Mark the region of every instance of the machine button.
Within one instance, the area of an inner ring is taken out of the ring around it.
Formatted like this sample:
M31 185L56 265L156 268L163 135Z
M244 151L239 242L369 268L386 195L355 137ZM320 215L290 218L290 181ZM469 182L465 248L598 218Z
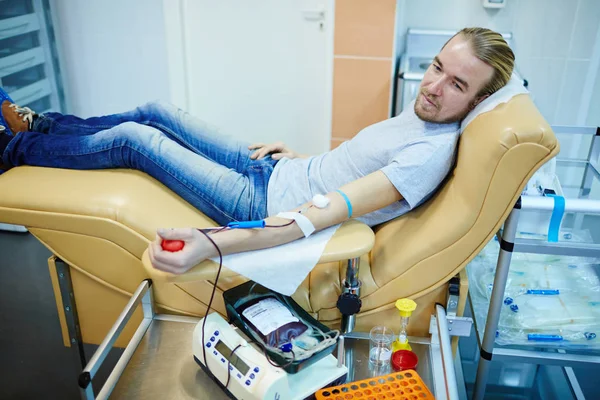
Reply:
M221 358L221 360L224 364L225 363L225 359L223 358Z
M213 351L214 356L215 355L218 355L217 351Z
M245 384L249 386L251 383L251 381L250 380L246 380Z
M209 342L207 342L206 347L210 348L211 347L211 343Z
M215 337L211 337L210 340L212 342L216 341L215 340Z
M214 332L214 336L218 336L219 335L219 331L218 330Z
M250 379L254 379L255 377L255 375L254 374L250 374L249 378L250 376Z
M229 366L229 370L232 371L233 369L233 367L231 366Z
M238 373L237 376L238 378L242 378L241 374Z
M254 370L255 373L258 373L259 372L259 368L257 367L255 367Z

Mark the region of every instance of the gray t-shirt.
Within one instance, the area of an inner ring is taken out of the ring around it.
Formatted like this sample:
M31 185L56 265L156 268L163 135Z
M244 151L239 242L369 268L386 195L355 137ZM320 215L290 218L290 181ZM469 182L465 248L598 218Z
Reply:
M283 211L288 211L310 200L317 194L327 194L350 182L379 170L383 172L403 197L401 201L358 218L357 219L371 226L387 221L406 213L426 200L433 194L450 170L453 164L455 150L459 135L459 123L445 124L428 123L418 118L414 112L414 102L398 116L372 125L362 130L352 139L343 143L333 150L319 155L303 159L294 159L284 158L277 163L268 183L267 206L268 215L271 216Z

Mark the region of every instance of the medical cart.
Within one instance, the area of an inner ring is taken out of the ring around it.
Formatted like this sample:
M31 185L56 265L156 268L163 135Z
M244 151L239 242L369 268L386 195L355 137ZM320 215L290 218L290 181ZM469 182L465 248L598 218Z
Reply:
M79 383L82 399L105 399L109 397L116 399L141 398L148 399L228 399L227 395L216 382L199 367L192 357L192 336L199 319L190 317L159 314L155 314L151 280L143 280L104 340L79 375ZM431 317L430 338L409 337L412 348L419 358L417 372L438 400L459 398L459 392L465 392L457 383L450 333L469 335L471 322L455 316L452 310L437 304L435 314ZM389 374L393 371L389 366L377 369L369 365L369 342L368 333L351 332L344 335L343 351L337 351L336 358L348 367L348 382ZM95 396L92 381L120 333L139 306L143 309L144 318L104 384ZM450 296L450 306L456 303L456 296ZM463 382L459 369L459 382Z
M560 342L540 344L538 347L517 345L505 346L494 345L504 298L504 294L512 256L516 252L600 258L600 226L598 220L600 213L600 128L590 127L552 126L553 130L560 139L578 140L580 149L589 143L589 148L584 155L566 158L557 157L556 174L561 183L564 194L564 200L548 196L521 196L505 223L502 231L496 235L500 245L500 251L497 263L487 320L475 320L477 337L480 350L480 355L473 395L474 400L483 399L492 361L515 362L543 365L561 365L565 375L571 386L573 397L579 400L585 398L571 367L600 363L600 353L599 349L571 348ZM534 213L552 213L548 236L559 234L557 242L549 242L546 238L536 239L519 238L517 234L521 229L519 223L521 219L528 218ZM590 242L581 242L572 240L568 232L587 228L592 233Z

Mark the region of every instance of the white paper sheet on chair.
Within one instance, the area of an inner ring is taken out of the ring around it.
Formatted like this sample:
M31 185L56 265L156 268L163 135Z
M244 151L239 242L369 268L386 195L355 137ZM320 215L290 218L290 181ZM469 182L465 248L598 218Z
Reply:
M267 249L228 255L223 257L223 265L228 268L270 289L285 295L291 296L310 272L316 265L329 241L340 225L336 225L305 238L286 244ZM212 261L219 262L218 256Z

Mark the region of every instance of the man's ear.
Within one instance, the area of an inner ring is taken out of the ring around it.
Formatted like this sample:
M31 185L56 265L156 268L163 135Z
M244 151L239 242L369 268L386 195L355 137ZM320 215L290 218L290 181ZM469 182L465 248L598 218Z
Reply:
M485 94L487 95L483 95L476 98L471 105L471 110L473 109L480 103L484 100L489 97L489 94Z

